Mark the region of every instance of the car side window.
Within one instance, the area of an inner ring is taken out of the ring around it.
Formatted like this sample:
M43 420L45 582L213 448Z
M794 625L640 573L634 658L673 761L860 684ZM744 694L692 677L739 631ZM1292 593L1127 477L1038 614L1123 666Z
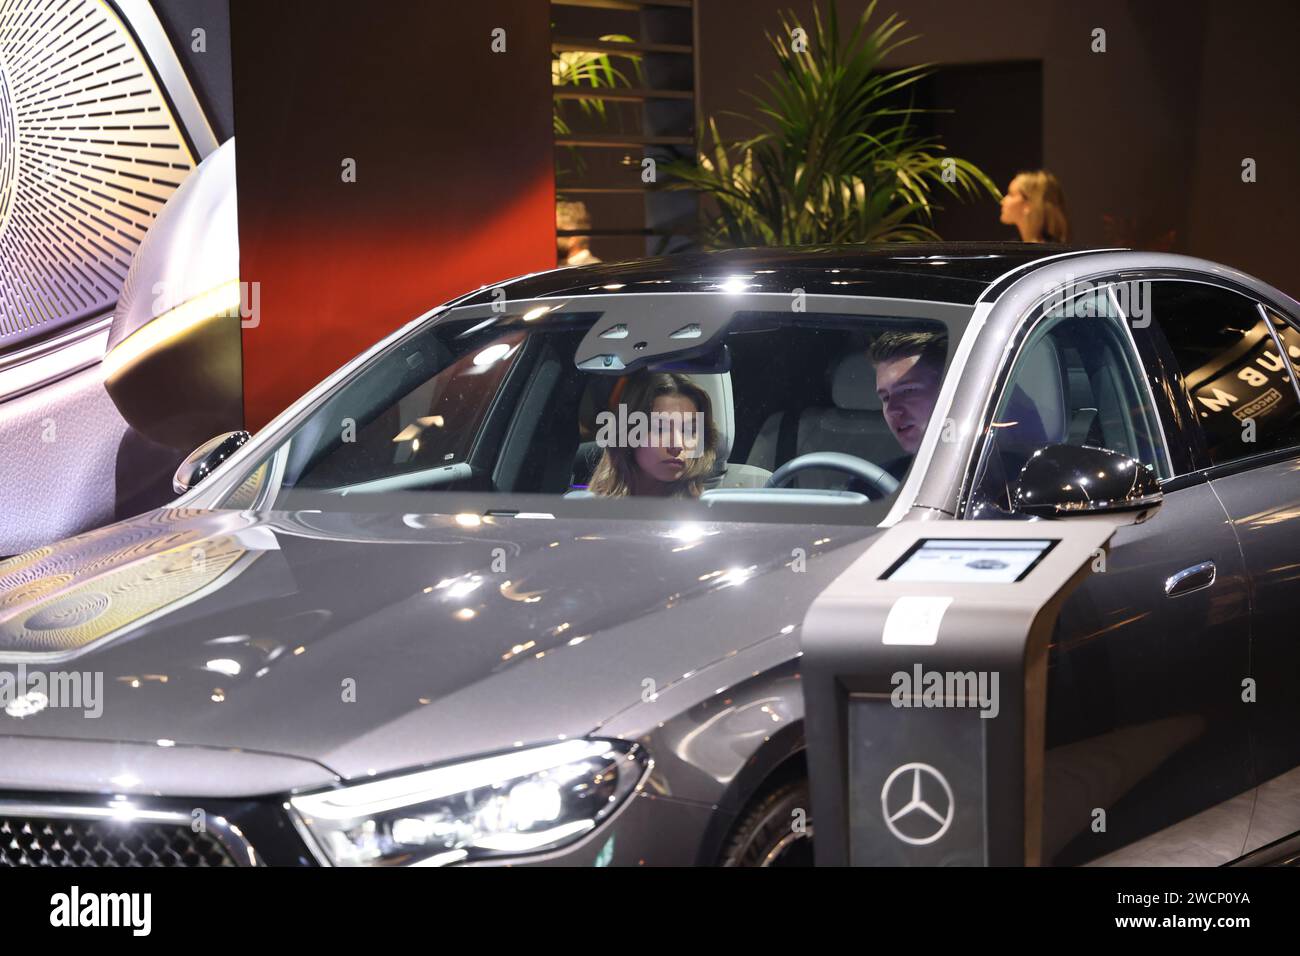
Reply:
M1176 386L1184 393L1203 432L1210 464L1220 464L1283 448L1300 446L1300 400L1288 369L1300 355L1300 335L1279 317L1266 318L1254 301L1229 289L1201 283L1158 281L1152 283L1150 314L1167 343L1180 375Z
M1152 467L1161 478L1170 476L1157 414L1142 380L1141 366L1108 293L1103 288L1059 305L1041 320L1025 342L999 396L980 458L968 515L981 518L1011 517L1020 470L1038 449L1055 444L1096 447L1119 452Z
M346 387L331 400L330 428L323 432L305 431L294 438L286 484L304 488L331 488L465 462L489 408L524 339L524 332L511 332L458 356L452 356L432 333L399 348L381 360L384 367Z

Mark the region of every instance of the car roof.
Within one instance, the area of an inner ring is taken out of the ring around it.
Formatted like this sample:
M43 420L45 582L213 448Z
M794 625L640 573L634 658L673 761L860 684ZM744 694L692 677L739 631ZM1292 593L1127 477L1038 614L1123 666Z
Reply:
M721 286L730 279L742 279L745 292L790 292L798 288L809 294L857 295L974 304L993 281L1017 268L1063 254L1096 251L1055 244L1000 243L887 243L820 247L758 248L686 253L630 261L561 268L524 276L499 285L507 289L512 300L631 293L732 291ZM491 301L494 285L475 291L456 304L467 305Z

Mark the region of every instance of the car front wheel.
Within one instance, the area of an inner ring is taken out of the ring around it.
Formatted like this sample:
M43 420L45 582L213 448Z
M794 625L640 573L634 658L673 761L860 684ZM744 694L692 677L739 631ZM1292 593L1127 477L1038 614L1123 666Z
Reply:
M813 866L813 833L807 780L799 780L782 786L757 799L742 815L723 851L721 862L723 866L765 867L776 866Z

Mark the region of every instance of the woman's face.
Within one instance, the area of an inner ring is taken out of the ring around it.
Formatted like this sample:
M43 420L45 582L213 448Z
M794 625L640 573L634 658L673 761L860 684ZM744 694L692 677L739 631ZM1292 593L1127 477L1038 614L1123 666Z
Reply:
M1001 202L1001 224L1016 225L1027 221L1030 213L1030 203L1021 188L1021 179L1017 177L1011 181Z
M667 484L677 482L684 475L687 465L686 457L698 456L698 447L703 438L700 429L694 427L694 417L698 410L692 400L682 395L660 395L655 398L652 410L658 417L652 417L650 442L634 451L637 468L645 475L659 482Z

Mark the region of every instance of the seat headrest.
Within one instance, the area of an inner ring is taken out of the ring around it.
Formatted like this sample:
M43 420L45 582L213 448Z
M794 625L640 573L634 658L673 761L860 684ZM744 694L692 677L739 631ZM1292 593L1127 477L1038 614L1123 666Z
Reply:
M1045 443L1063 442L1068 422L1067 401L1062 367L1056 347L1050 337L1043 337L1023 356L1016 374L1016 383L1031 403L1041 423Z
M1039 407L1020 384L1015 384L1001 414L997 434L998 446L1026 457L1034 451L1059 440L1050 433L1044 422Z
M842 357L833 370L831 384L832 401L836 407L848 410L881 410L882 406L876 392L875 372L869 357L865 352L853 351Z
M735 427L735 411L730 372L711 374L692 374L688 377L709 395L713 411L715 427L718 433L717 466L719 470L728 460L734 439Z

